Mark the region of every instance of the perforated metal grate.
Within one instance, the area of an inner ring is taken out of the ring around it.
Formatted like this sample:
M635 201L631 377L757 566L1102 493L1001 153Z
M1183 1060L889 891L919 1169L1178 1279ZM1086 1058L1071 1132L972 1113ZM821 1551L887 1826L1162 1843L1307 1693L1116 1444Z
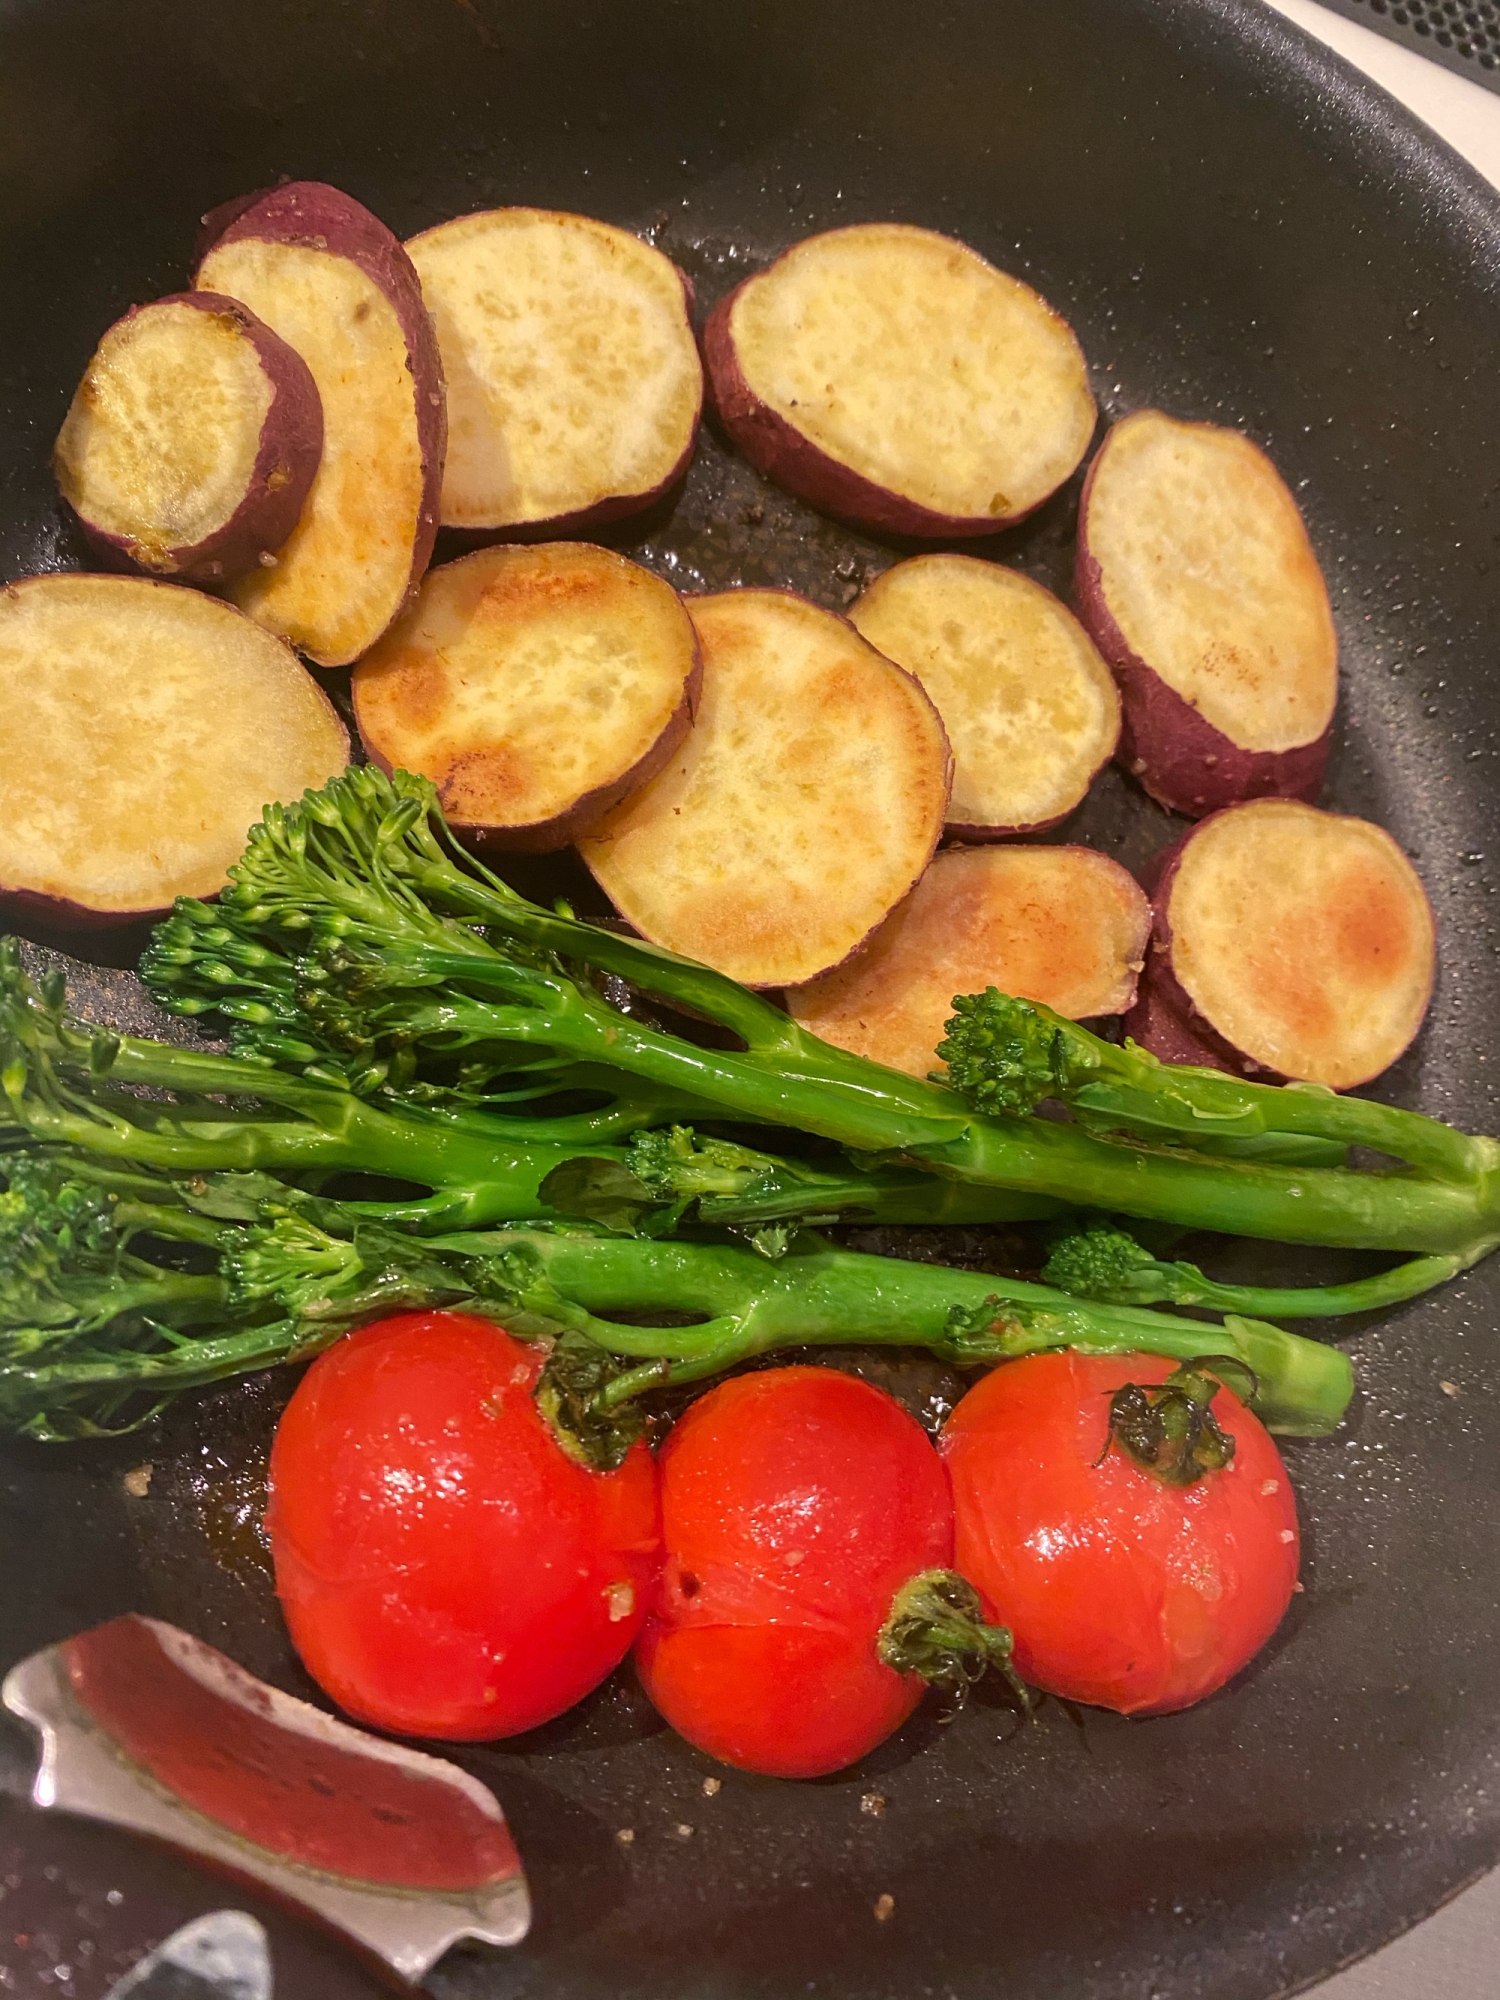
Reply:
M1494 0L1321 0L1324 5L1500 93L1500 5Z

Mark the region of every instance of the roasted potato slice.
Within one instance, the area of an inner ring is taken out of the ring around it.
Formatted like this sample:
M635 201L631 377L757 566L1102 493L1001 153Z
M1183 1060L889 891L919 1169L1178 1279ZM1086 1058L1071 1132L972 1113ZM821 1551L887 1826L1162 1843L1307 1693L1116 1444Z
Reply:
M54 465L60 489L89 538L108 560L149 573L216 584L232 580L281 547L295 526L319 463L323 433L321 400L304 360L240 302L210 292L187 292L134 308L106 332L86 369L55 445Z
M1337 690L1337 643L1326 588L1295 501L1264 452L1241 433L1212 425L1185 423L1147 409L1116 423L1092 464L1081 503L1075 593L1080 617L1120 681L1124 715L1118 758L1163 805L1195 817L1236 802L1267 795L1316 799L1327 761Z
M697 636L683 603L665 581L608 549L567 542L485 549L428 573L414 603L354 671L352 689L357 723L369 754L388 769L402 767L433 778L451 824L507 848L544 852L569 844L663 766L689 729L701 674Z
M753 464L814 506L878 531L941 538L987 535L1027 515L1061 485L1080 463L1093 432L1095 411L1082 350L1067 323L1030 288L952 238L906 225L877 223L831 231L802 241L730 293L708 318L703 345L714 402L727 430Z
M1017 846L948 850L938 855L912 893L851 961L819 979L787 992L792 1017L829 1043L923 1077L940 1069L936 1053L956 996L995 987L1010 995L1042 1002L1076 1019L1124 1012L1133 1002L1150 932L1150 905L1136 881L1112 859L1081 846Z
M691 456L702 402L702 371L690 320L691 288L682 273L658 250L622 229L583 216L518 207L467 215L424 232L407 242L437 334L447 381L449 436L440 510L444 526L491 534L576 532L643 509L681 476Z
M1167 1060L1178 1060L1163 1040L1174 1020L1225 1069L1350 1088L1378 1076L1411 1044L1425 1016L1434 978L1434 923L1422 882L1391 834L1369 822L1291 801L1265 800L1239 805L1205 819L1168 853L1156 887L1149 988L1168 1018L1167 1028L1140 1022L1136 1038Z
M436 532L446 433L446 405L437 344L415 272L400 243L368 210L338 190L317 182L296 182L227 205L205 219L206 248L196 284L242 301L304 358L319 390L325 423L322 459L296 526L280 551L233 587L236 603L323 667L348 664L367 650L399 613L429 561Z
M942 830L949 794L950 756L940 717L916 681L868 645L846 621L786 591L742 590L687 600L703 651L703 690L695 726L657 777L613 812L595 835L579 842L582 856L621 914L645 937L758 987L798 983L843 961L908 892L925 867Z
M1112 676L1077 620L1050 592L1017 572L956 553L912 557L880 575L850 609L850 620L872 644L919 679L942 716L954 752L954 777L947 832L958 839L996 839L1046 830L1071 814L1117 748L1121 708Z
M178 895L208 897L218 892L264 807L321 785L347 763L348 738L330 702L288 647L230 605L190 588L145 579L59 573L24 579L0 590L0 677L6 689L6 724L0 735L0 894L68 927L105 925L165 911Z

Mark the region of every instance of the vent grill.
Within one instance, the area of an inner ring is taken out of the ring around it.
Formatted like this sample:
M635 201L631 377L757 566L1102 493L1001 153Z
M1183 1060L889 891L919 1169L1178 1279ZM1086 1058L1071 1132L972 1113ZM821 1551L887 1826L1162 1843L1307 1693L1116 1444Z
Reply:
M1500 94L1500 5L1493 0L1321 0L1323 4Z

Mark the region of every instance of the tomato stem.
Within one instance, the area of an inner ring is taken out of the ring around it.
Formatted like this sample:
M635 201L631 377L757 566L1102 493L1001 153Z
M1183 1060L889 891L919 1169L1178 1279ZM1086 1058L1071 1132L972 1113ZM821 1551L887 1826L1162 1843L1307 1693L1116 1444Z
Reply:
M1097 1463L1102 1464L1112 1448L1119 1448L1144 1470L1170 1486L1185 1487L1233 1462L1236 1439L1221 1428L1210 1406L1220 1387L1232 1385L1247 1402L1255 1395L1256 1379L1252 1369L1235 1357L1208 1355L1182 1364L1160 1384L1144 1386L1130 1381L1111 1396L1107 1440Z
M1013 1636L1007 1628L984 1622L982 1601L974 1587L954 1570L934 1569L915 1574L897 1593L876 1645L882 1663L899 1673L914 1673L949 1696L955 1707L962 1704L972 1686L992 1669L999 1673L1028 1717L1034 1712L1030 1692L1012 1666Z

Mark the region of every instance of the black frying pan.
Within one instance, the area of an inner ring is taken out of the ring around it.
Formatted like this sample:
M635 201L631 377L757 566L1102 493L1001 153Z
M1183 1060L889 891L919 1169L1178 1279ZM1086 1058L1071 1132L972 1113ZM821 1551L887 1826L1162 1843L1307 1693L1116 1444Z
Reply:
M475 205L535 201L646 228L698 278L703 302L793 237L840 222L896 216L953 232L1036 284L1079 327L1106 414L1146 404L1245 427L1269 446L1305 504L1341 622L1346 690L1328 800L1391 826L1417 858L1438 906L1444 966L1427 1033L1382 1089L1460 1122L1496 1130L1500 693L1493 671L1500 610L1500 202L1401 113L1262 9L1239 0L595 0L0 0L0 551L7 576L81 561L55 504L45 456L95 337L127 304L179 287L202 210L280 175L333 179L407 233ZM516 1826L542 1913L530 1944L495 1962L450 1960L431 1983L448 1996L959 2000L1258 2000L1303 1984L1416 1920L1500 1855L1499 1388L1494 1327L1500 1271L1489 1269L1354 1336L1362 1391L1346 1437L1293 1451L1308 1532L1307 1591L1268 1654L1234 1687L1188 1715L1140 1724L1049 1709L1029 1732L981 1700L947 1729L925 1713L855 1773L803 1787L727 1774L717 1797L701 1791L709 1766L656 1723L626 1676L536 1736L463 1759L497 1789ZM125 1608L173 1617L284 1685L301 1688L244 1515L283 1385L263 1382L223 1393L120 1446L12 1449L3 1456L4 1661ZM0 1950L22 1990L96 1995L127 1955L225 1893L186 1865L89 1826L55 1824L8 1808ZM761 484L710 437L681 497L619 540L684 588L789 581L838 608L893 551L826 525ZM1168 819L1112 777L1064 834L1141 862L1169 838ZM333 1946L273 1915L283 1992L325 2000L374 1988ZM1073 495L984 551L1066 587ZM6 1732L5 1784L24 1789L30 1746ZM121 1474L151 1460L147 1498L129 1499Z

